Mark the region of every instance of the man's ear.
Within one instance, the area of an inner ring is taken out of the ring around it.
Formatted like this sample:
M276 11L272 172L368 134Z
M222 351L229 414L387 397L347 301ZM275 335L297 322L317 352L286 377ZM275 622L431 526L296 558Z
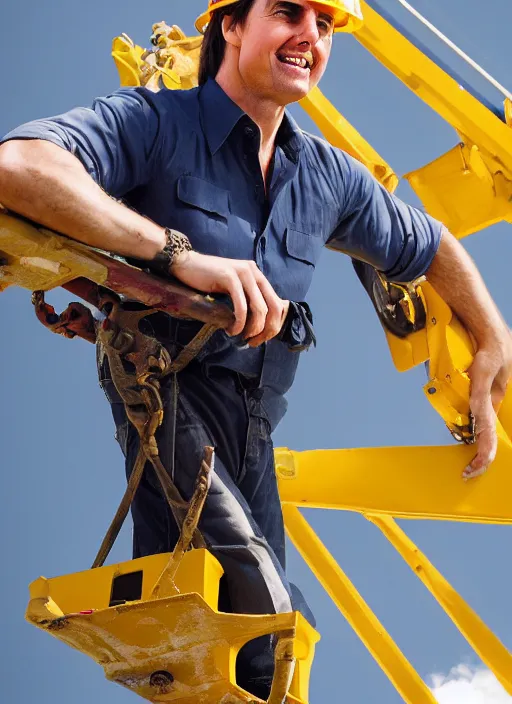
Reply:
M227 44L230 44L235 47L240 48L241 44L241 28L240 24L235 25L235 27L232 27L232 17L229 15L225 15L222 19L222 31L224 39Z

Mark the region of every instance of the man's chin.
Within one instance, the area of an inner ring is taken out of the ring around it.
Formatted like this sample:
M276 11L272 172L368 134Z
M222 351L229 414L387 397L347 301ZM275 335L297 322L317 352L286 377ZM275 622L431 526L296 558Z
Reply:
M281 81L280 85L276 86L281 104L284 105L299 101L305 97L310 92L311 88L308 81L301 82Z

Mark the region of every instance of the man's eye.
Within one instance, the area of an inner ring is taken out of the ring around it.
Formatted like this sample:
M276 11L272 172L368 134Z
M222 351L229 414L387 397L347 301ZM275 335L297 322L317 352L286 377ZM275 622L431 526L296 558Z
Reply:
M332 28L332 24L328 22L323 20L318 20L317 25L322 34L326 34L330 32Z

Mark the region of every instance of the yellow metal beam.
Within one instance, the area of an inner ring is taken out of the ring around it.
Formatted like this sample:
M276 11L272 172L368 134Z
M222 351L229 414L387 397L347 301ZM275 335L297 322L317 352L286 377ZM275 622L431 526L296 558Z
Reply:
M286 529L290 538L324 588L407 704L435 704L436 700L431 692L353 585L307 521L296 507L285 504L283 511Z
M395 190L399 181L398 176L379 154L341 114L316 86L299 104L312 119L330 144L343 150L364 164L379 181L391 192Z
M417 95L458 131L463 142L429 164L405 175L430 214L443 222L459 238L500 221L512 222L512 126L510 101L505 101L505 120L502 120L476 98L460 87L456 80L423 53L364 1L365 24L355 35L362 45Z
M471 138L480 148L499 158L508 173L512 175L512 131L509 127L468 92L461 89L458 83L395 29L363 0L362 5L365 22L361 29L354 34L355 38L387 68L461 134Z
M282 448L276 449L276 465L282 503L300 506L353 511L361 513L374 512L402 518L451 520L483 523L512 524L512 473L510 469L512 458L509 445L500 438L497 458L485 475L469 482L462 481L462 471L476 453L475 446L457 445L451 446L375 448L320 450L297 452Z
M379 528L434 597L481 659L495 675L506 691L512 696L512 655L475 612L419 549L390 516L368 515L365 517Z

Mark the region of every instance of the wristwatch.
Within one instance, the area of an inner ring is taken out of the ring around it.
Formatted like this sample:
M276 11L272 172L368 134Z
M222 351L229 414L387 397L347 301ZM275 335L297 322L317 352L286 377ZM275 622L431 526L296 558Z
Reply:
M177 256L183 252L188 251L192 251L192 246L187 236L180 232L169 228L165 228L166 243L162 250L153 258L149 264L151 270L169 277L171 271L171 267Z

